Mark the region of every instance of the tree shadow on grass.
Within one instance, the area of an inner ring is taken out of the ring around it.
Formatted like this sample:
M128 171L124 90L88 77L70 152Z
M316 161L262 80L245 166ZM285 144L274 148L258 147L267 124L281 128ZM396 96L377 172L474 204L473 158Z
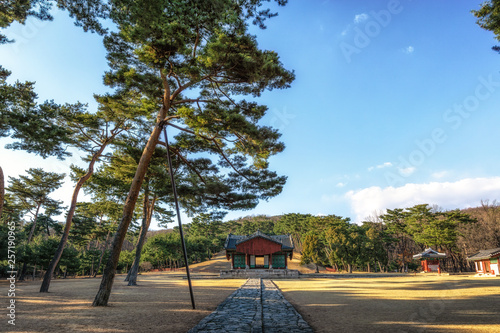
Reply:
M138 282L140 286L127 286L122 277L118 276L115 281L108 307L91 307L101 279L94 279L70 281L53 281L50 293L39 293L40 282L33 282L20 285L16 295L16 326L14 331L32 333L46 332L119 333L154 332L185 332L195 325L203 318L214 310L222 301L239 287L239 281L232 283L223 281L207 283L203 281L193 281L196 310L192 309L187 281L163 276L160 281L154 277L145 277Z
M500 302L500 280L495 281L460 281L456 282L442 281L420 285L416 283L409 291L408 282L406 288L397 284L384 296L384 290L377 290L377 284L363 286L361 281L358 286L347 285L344 289L343 283L338 283L338 288L325 289L293 290L286 289L284 295L296 308L317 332L475 332L500 332L500 316L497 309ZM473 295L476 287L480 295Z

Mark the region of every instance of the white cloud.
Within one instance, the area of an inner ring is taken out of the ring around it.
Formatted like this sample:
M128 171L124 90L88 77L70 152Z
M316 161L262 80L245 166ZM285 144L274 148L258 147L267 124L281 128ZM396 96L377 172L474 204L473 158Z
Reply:
M441 179L449 175L449 171L444 170L444 171L435 172L430 175L435 179Z
M340 182L336 184L336 187L342 187L346 186L346 183Z
M408 54L412 54L414 52L414 48L413 46L409 46L403 49L404 54L405 53Z
M470 178L464 179L454 182L435 182L424 184L409 184L399 187L388 187L384 188L378 187L371 187L356 191L349 191L344 195L350 204L353 215L353 221L360 223L375 212L385 211L385 209L406 208L419 204L424 204L437 205L447 209L465 208L473 206L478 206L482 200L493 200L500 199L500 177L494 177L492 178Z
M368 171L371 171L375 169L380 169L390 167L394 165L390 162L386 162L384 163L376 166L372 166L368 168Z
M363 13L355 15L353 20L354 24L355 25L359 24L369 19L369 15L365 13ZM352 24L348 24L341 32L340 35L344 37L345 36L350 33L350 32L352 29Z
M351 26L349 24L341 33L342 36L346 36L350 30Z
M369 18L368 14L364 13L359 14L355 15L354 19L354 23L358 24L365 21Z
M412 174L416 171L416 168L414 167L410 167L406 168L398 168L398 170L401 175L406 177L411 175Z

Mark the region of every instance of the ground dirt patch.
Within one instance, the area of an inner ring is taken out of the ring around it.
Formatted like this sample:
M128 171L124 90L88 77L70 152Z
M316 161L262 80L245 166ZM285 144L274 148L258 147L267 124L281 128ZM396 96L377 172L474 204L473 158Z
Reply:
M353 278L332 274L324 278L314 278L314 273L295 280L274 280L285 296L317 332L500 332L500 316L498 310L500 302L500 279L465 276L409 275L404 277L365 277L361 274L352 274ZM121 333L151 332L174 333L186 332L212 311L245 281L241 279L222 279L210 277L217 267L226 267L228 263L225 257L219 256L214 260L193 265L193 285L197 309L192 311L187 281L182 271L140 274L137 287L127 287L123 275L117 275L108 307L93 308L91 304L99 286L101 278L58 279L53 281L48 294L38 292L41 281L16 283L16 327L7 324L8 284L6 280L0 281L0 303L3 310L0 331L32 333L44 332Z
M478 278L467 276L418 276L378 278L338 278L286 280L274 280L285 296L303 316L316 332L465 332L500 332L500 315L498 310L500 305L500 278Z
M193 279L193 287L195 296L196 310L192 310L187 281L179 274L158 273L154 274L143 274L138 277L138 286L130 287L123 280L125 275L117 275L108 307L92 307L91 304L100 284L100 278L55 280L51 283L50 293L38 293L41 281L16 283L16 325L12 326L7 323L7 307L9 300L5 297L9 285L4 282L0 283L3 319L0 323L0 331L33 333L44 332L134 333L143 332L185 332L214 310L218 305L242 284L245 280L197 279Z
M190 265L190 271L196 273L208 273L220 275L219 274L221 270L231 270L231 262L227 258L224 251L223 251L216 254L212 259L202 262Z

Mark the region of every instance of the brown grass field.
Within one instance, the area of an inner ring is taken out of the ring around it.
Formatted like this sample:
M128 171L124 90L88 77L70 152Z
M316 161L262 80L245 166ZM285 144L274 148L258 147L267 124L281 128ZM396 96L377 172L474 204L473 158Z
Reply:
M446 276L416 274L417 276L373 278L341 278L285 280L274 280L284 295L296 308L317 332L487 332L491 333L500 332L500 278L479 278L471 276Z
M477 278L470 276L443 276L418 274L404 277L360 278L344 278L339 276L328 278L303 278L296 280L274 280L285 296L290 301L317 332L500 332L500 278ZM197 309L192 311L187 282L181 272L171 273L148 273L139 275L137 287L127 287L122 274L116 277L110 301L110 306L94 308L91 304L99 286L100 278L73 278L53 280L49 294L38 293L41 281L18 282L16 286L16 326L7 324L8 286L6 279L0 282L0 298L1 314L0 331L33 333L38 332L86 332L90 333L185 332L196 324L245 281L239 280L208 278L199 278L227 266L225 258L220 258L193 266L193 287Z

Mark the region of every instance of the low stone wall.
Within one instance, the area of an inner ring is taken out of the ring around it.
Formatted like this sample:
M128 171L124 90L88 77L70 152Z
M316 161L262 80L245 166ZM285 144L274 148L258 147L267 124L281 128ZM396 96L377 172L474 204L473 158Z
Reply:
M220 270L220 278L299 278L299 270L277 269L240 269L234 270Z

